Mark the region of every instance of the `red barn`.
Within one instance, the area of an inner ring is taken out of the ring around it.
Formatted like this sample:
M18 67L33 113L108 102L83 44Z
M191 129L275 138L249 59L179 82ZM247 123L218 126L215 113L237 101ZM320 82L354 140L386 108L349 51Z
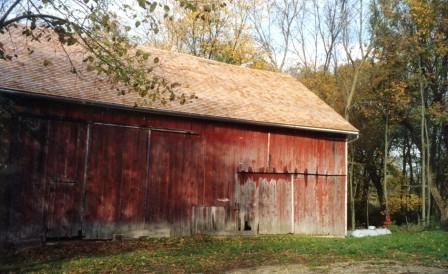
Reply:
M85 53L75 46L67 49L72 62L80 70L80 75L71 74L67 56L59 46L48 42L29 43L33 45L34 54L28 54L25 47L14 48L17 43L4 43L5 48L19 55L12 61L0 61L0 95L14 102L15 114L8 126L8 135L2 138L4 164L0 194L0 240L13 242L42 239L80 237L88 239L109 239L117 236L124 237L189 235L198 233L221 234L269 234L288 233L322 235L346 235L347 139L357 134L357 130L297 80L288 75L230 65L181 54L143 48L160 59L156 72L167 79L180 84L179 90L187 95L195 94L197 98L183 105L173 101L164 105L154 102L150 104L135 94L117 95L115 90L99 76L83 69L82 59ZM14 34L11 39L24 39ZM43 66L44 59L49 65Z

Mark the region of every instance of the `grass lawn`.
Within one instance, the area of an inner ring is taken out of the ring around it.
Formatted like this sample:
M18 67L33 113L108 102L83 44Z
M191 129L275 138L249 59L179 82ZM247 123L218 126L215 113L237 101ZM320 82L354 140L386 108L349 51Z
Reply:
M417 265L439 266L448 268L448 231L435 230L419 232L395 232L391 235L366 238L315 238L290 235L247 237L198 237L151 239L122 241L74 241L27 249L13 254L0 254L0 273L11 271L16 272L109 272L158 272L162 273L219 272L237 268L292 263L304 264L311 267L339 262L363 260L389 260Z

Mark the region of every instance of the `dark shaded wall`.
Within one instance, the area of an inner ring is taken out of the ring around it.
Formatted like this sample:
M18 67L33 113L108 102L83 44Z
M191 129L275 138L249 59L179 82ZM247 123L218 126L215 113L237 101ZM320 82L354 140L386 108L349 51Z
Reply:
M282 233L345 235L346 149L346 136L247 125L159 115L27 98L17 102L19 116L11 126L9 148L9 163L15 170L2 184L2 192L5 197L1 203L2 221L0 231L8 241L19 241L54 238L79 237L94 239L108 239L118 235L126 237L188 235L198 233L226 234L247 233L273 234Z

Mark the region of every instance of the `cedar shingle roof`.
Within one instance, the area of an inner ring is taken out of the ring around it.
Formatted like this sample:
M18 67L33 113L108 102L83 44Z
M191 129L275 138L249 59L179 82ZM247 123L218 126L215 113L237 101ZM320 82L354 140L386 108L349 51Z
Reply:
M331 130L357 134L358 130L298 81L289 75L231 65L183 54L169 52L146 47L141 48L160 58L156 72L169 80L180 84L179 90L187 95L194 93L198 98L189 103L182 105L177 102L171 102L165 105L160 104L144 105L142 98L135 94L118 95L116 90L94 73L90 73L81 69L81 76L71 73L67 56L57 44L41 41L40 43L27 41L17 32L12 32L12 42L8 35L0 35L0 40L8 51L15 51L19 57L9 61L0 60L0 88L4 88L56 96L106 103L110 103L133 107L137 101L140 107L183 114L232 119L258 123L300 128L311 128L317 130ZM83 67L82 59L86 56L79 47L68 47L67 52L77 68ZM44 59L51 60L51 65L43 66ZM33 54L27 54L27 46L34 50Z

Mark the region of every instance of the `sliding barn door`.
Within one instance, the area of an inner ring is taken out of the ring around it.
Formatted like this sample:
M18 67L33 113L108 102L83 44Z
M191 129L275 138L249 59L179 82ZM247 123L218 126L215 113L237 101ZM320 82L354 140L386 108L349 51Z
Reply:
M148 178L148 151L150 131L147 129L99 124L92 124L91 129L91 134L89 141L88 162L85 199L84 230L86 238L97 238L110 239L116 234L123 234L136 237L144 229L145 219L145 212ZM129 233L138 233L135 235L129 235Z

